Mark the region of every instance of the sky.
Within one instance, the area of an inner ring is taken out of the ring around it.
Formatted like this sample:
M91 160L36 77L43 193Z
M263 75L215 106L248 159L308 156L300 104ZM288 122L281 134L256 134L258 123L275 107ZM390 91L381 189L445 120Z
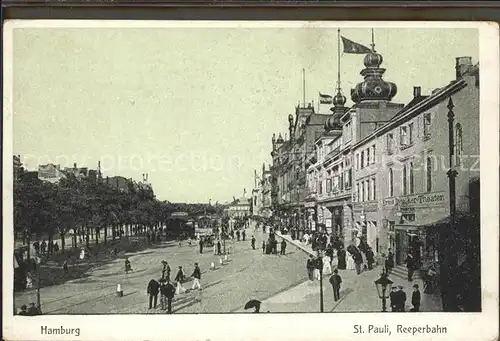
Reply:
M317 110L318 93L334 94L338 68L336 28L171 28L15 28L13 36L13 149L30 171L50 162L66 167L76 162L78 166L96 169L99 159L104 176L120 175L140 181L146 172L158 199L176 202L225 202L242 195L245 188L248 197L254 185L254 169L260 174L263 163L270 164L271 138L273 133L288 133L287 115L295 113L295 107L303 98L302 68L305 68L306 102L313 102ZM375 28L375 49L384 57L385 80L396 83L399 90L392 102L406 103L411 100L414 86L421 86L423 95L447 84L455 78L455 57L470 56L475 64L479 59L478 29ZM341 85L347 97L354 86L362 81L363 55L341 54ZM372 41L369 28L342 28L341 35L368 47ZM322 105L319 112L327 114L330 106Z

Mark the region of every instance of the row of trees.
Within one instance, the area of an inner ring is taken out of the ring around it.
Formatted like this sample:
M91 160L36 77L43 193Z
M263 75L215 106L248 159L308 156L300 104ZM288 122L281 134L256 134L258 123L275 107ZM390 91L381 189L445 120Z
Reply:
M128 191L119 191L114 187L107 185L106 181L93 180L89 178L77 178L69 174L66 178L62 179L56 184L41 181L36 178L22 178L14 183L14 232L16 240L20 235L29 246L33 239L48 239L48 254L52 253L53 240L56 235L61 238L61 250L65 249L65 238L68 233L72 234L75 246L77 235L84 236L88 248L90 235L95 235L95 241L99 244L99 236L104 232L102 243L108 242L108 227L112 229L112 237L121 236L121 232L138 234L149 230L154 230L166 223L169 217L173 212L182 211L191 215L220 213L222 207L203 204L176 204L157 200L151 187L147 185L130 182Z

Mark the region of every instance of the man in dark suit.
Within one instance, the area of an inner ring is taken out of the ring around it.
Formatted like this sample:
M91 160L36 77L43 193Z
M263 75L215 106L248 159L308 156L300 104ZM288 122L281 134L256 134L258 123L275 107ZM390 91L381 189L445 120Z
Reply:
M413 307L412 311L417 312L419 312L421 299L421 295L420 293L418 284L414 284L413 286L414 290L412 294L412 298L411 302L413 306Z
M391 292L389 296L390 297L390 301L391 311L393 312L397 312L398 310L398 299L397 286L393 286L391 289Z
M397 297L397 311L400 312L405 312L405 308L406 298L407 300L406 294L403 290L403 288L400 284L400 286L398 286Z
M286 248L287 244L285 240L283 239L281 243L281 247L280 252L281 255L286 255Z
M333 290L334 296L334 300L337 301L340 299L340 289L342 281L341 277L342 276L338 275L338 271L336 268L334 271L334 274L330 277L329 282L331 283Z
M313 276L313 272L315 267L315 261L313 256L311 254L310 257L307 261L306 268L307 268L308 276L309 280L314 280Z
M160 287L160 286L159 282L152 278L148 285L147 289L147 293L149 296L149 309L152 309L153 303L154 300L154 307L156 310L157 304L157 300Z
M171 314L172 312L172 300L175 294L175 288L171 283L170 281L167 281L163 283L160 289L161 293L161 304L163 311L166 307L168 313ZM165 304L166 302L166 306L165 308Z

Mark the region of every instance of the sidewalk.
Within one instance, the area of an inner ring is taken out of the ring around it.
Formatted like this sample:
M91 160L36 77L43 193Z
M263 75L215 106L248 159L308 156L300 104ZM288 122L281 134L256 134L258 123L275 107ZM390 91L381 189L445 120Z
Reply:
M340 300L335 302L333 296L333 292L328 280L330 276L324 276L323 281L324 312L381 312L381 300L378 296L374 282L380 275L381 268L378 267L370 271L366 271L357 276L354 270L340 270L339 273L343 281L340 294ZM320 312L320 286L319 281L306 281L288 290L262 301L261 312L283 313L286 312ZM421 312L436 312L441 311L441 306L440 301L436 296L424 294L421 289L422 300L421 301ZM407 296L406 305L406 312L411 308L411 294L413 290L412 286L417 282L410 282L394 277L389 278L397 285L402 285ZM390 311L390 304L388 299L387 301L388 311ZM421 287L421 283L417 283Z

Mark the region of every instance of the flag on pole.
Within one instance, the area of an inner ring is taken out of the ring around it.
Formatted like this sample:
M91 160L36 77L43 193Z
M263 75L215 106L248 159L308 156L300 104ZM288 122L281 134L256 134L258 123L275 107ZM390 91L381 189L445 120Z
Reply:
M333 97L331 95L323 94L319 93L319 96L320 104L332 104L333 102Z
M343 42L344 52L343 50L344 53L355 54L363 54L370 53L371 49L365 46L350 40L342 36L341 37Z

